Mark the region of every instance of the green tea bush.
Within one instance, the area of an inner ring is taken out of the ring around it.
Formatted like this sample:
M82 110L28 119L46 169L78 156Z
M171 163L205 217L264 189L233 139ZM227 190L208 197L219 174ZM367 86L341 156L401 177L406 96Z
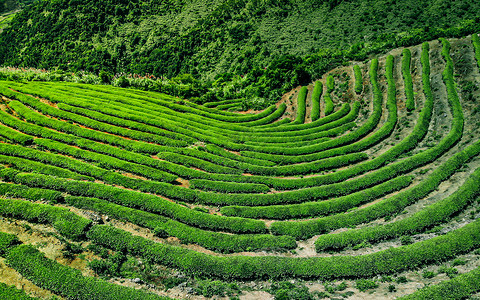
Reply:
M411 60L411 52L410 50L405 48L402 53L403 58L402 59L402 73L404 81L405 86L406 102L406 106L408 111L411 111L415 109L415 103L413 89L413 85L412 78L410 70Z
M307 87L303 86L300 90L297 97L297 105L296 118L292 124L300 124L305 123L306 107L306 99L308 91Z
M27 201L10 199L0 199L0 212L3 217L12 217L25 220L36 223L49 223L63 235L69 238L76 239L81 239L91 224L91 221L77 215L65 208L42 204L31 203Z
M163 237L173 236L179 238L182 243L190 243L197 244L211 250L223 253L230 253L246 251L271 250L283 251L287 249L292 249L296 247L296 242L292 237L284 236L275 236L264 234L227 234L199 229L159 215L118 205L101 199L71 196L67 196L65 200L68 204L81 209L86 209L95 211L99 213L109 215L110 217L131 222L134 224L148 228L158 233L162 233Z
M363 90L363 78L361 70L359 66L358 65L354 65L353 70L354 70L355 84L355 91L357 94L361 94Z
M323 90L323 85L321 81L316 81L315 84L312 94L312 99L311 118L312 122L318 120L320 117L320 98L322 94Z
M466 253L480 246L480 222L478 220L444 235L410 245L392 248L371 254L356 256L342 256L299 258L271 256L233 256L223 257L213 256L183 248L157 243L109 226L94 226L87 234L88 238L94 242L117 251L123 251L162 264L181 269L189 274L202 277L242 280L247 280L273 278L290 278L294 277L307 279L316 278L327 280L335 278L362 278L376 276L380 274L391 274L450 259L462 253Z

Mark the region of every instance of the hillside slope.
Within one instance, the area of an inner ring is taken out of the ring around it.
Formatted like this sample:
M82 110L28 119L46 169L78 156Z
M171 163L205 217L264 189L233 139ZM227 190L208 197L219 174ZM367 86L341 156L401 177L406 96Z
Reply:
M0 81L0 282L0 299L13 299L4 295L25 293L46 300L54 294L69 299L163 299L163 295L177 299L258 299L395 299L410 294L407 299L463 299L480 295L480 139L480 38L475 34L459 39L440 39L392 50L369 61L332 69L318 80L289 92L277 104L257 113L235 113L225 110L231 103L200 105L157 92L68 82Z

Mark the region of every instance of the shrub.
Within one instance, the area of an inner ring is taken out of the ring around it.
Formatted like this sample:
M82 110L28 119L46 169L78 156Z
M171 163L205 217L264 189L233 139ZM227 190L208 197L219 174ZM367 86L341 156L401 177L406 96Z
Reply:
M412 294L406 296L398 299L408 300L419 299L445 299L447 295L449 299L465 299L474 294L480 292L480 267L469 272L456 277L450 280L444 281L436 285L432 285L419 290Z
M356 288L362 292L364 292L370 289L374 289L378 287L378 285L375 281L371 280L364 279L360 279L356 281Z

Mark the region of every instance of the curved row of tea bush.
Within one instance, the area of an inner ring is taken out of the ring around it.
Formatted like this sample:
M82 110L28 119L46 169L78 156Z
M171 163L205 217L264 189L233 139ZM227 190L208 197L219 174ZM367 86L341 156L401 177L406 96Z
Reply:
M65 199L66 203L77 208L92 210L102 214L148 228L152 230L161 237L173 236L179 238L182 243L190 243L197 244L208 249L224 253L232 253L246 251L273 250L282 251L295 248L296 243L294 238L287 236L274 236L266 234L227 234L216 232L208 231L189 226L174 220L169 219L158 215L114 204L104 200L93 198L67 196Z
M5 164L25 172L35 172L43 174L55 176L63 178L71 178L77 180L88 180L93 181L93 178L86 176L77 174L77 173L57 167L44 164L26 159L15 157L10 156L0 155L0 164Z
M235 103L235 104L239 104L244 100L242 99L228 99L230 100L225 100L213 102L208 102L203 104L204 107L211 108L215 108L220 105L230 104Z
M270 161L251 158L235 154L222 148L212 144L206 144L205 147L201 148L203 150L214 155L222 158L223 159L229 159L229 160L241 162L250 164L254 165L265 166L274 166L275 164L276 163ZM189 155L183 152L181 152L184 154ZM211 161L214 162L218 162L216 161Z
M307 238L312 236L338 227L335 226L347 227L356 224L367 222L387 215L391 215L400 208L422 198L432 191L444 180L450 176L465 162L476 155L480 149L480 143L478 142L452 156L443 164L432 172L427 178L419 184L407 190L376 204L361 210L357 210L354 214L348 214L338 215L310 221L298 222L294 223L290 222L277 222L272 224L271 230L281 235L291 235L300 238ZM447 98L452 110L453 117L451 131L437 145L427 150L381 169L383 176L390 171L399 172L414 169L433 161L443 154L459 141L462 135L464 118L458 96L453 81L453 66L449 65L448 41L444 40L443 53L447 60L447 64L444 73L444 80L447 87Z
M154 180L168 182L174 182L177 177L150 167L145 166L119 160L110 156L104 155L82 150L50 140L40 138L35 140L35 144L43 148L59 152L63 152L74 157L80 158L84 160L97 162L102 168L96 166L70 157L11 144L0 144L0 154L11 156L13 161L13 156L29 159L25 162L25 166L35 163L29 160L36 161L62 168L60 171L65 172L73 172L92 177L108 182L122 185L123 181L128 181L133 178L127 177L115 172L103 169L103 168L118 169L133 173ZM68 178L79 179L77 174L75 178L72 173L68 173L63 176L55 174L48 174ZM53 167L42 165L46 168L51 168ZM67 148L69 151L62 150Z
M89 300L100 299L104 300L109 299L115 300L120 299L169 299L145 291L122 286L97 278L83 276L79 270L65 266L47 258L40 251L29 245L19 245L8 250L6 263L17 271L23 276L38 286L58 294L68 299Z
M416 234L441 223L445 222L458 213L464 210L467 206L472 204L480 193L480 167L474 173L470 175L463 185L459 188L451 195L431 205L424 208L420 211L409 217L392 223L359 229L346 231L341 233L324 235L319 237L315 243L317 252L328 250L338 250L364 242L373 243L406 235Z
M158 145L142 142L130 140L101 132L90 129L83 128L72 124L44 116L28 108L16 100L9 102L9 106L18 114L28 121L40 126L49 128L84 138L106 143L113 145L122 147L131 151L142 153L147 153L151 154L158 153L159 151Z
M407 187L413 182L413 176L401 176L393 179L373 187L362 190L354 193L329 200L316 202L308 202L299 204L285 205L275 205L263 207L226 206L221 208L222 215L229 216L235 216L247 218L284 220L287 219L312 217L344 212L357 206L371 201Z
M187 142L176 140L162 136L121 127L111 125L76 114L58 109L43 103L33 97L16 92L14 92L7 88L0 86L0 93L12 99L16 99L25 105L35 109L45 115L76 123L91 129L122 136L141 141L179 147L182 146L187 146Z
M323 90L323 85L321 81L316 82L313 90L311 100L312 98L312 103L311 114L310 114L312 122L318 120L320 117L320 98L322 94Z
M295 120L290 124L300 124L305 123L306 109L306 101L308 90L306 86L303 86L300 90L297 97L297 107L296 116Z
M195 189L218 192L223 193L266 193L270 191L270 189L267 185L248 183L235 183L231 182L215 181L199 179L193 179L189 181L190 188Z
M241 170L229 167L221 166L217 164L212 163L206 160L193 157L171 152L158 152L157 157L161 160L168 161L174 164L181 165L188 167L194 167L210 173L231 174L241 174L242 172Z
M17 198L28 199L34 201L45 201L53 203L63 202L64 198L61 192L36 188L32 188L16 184L0 183L0 194L8 198Z
M275 163L264 160L259 160L235 154L217 146L209 144L199 146L186 148L167 147L163 147L161 153L173 153L196 158L216 164L216 165L228 167L241 170L247 173L250 168L254 169L258 167L271 167L276 165Z
M334 110L334 104L331 97L330 93L327 90L327 92L323 94L324 104L324 112L326 116L330 115Z
M479 68L480 68L480 40L477 34L472 34L472 43L474 47L474 51L476 60Z
M90 226L92 222L69 211L68 209L45 204L33 203L24 200L8 199L0 199L0 214L4 217L10 217L36 223L48 223L50 224L63 235L69 238L77 240L83 237Z
M8 139L9 140L22 145L31 145L33 141L33 137L12 129L2 124L0 124L0 136Z
M422 266L441 262L480 247L480 219L444 235L410 245L392 248L371 254L355 256L336 256L326 257L298 258L271 256L233 256L223 257L213 256L182 248L156 243L146 239L109 226L94 226L87 234L88 238L93 242L118 251L122 251L148 259L160 264L177 268L195 276L227 279L246 280L274 278L299 278L310 279L317 278L327 280L338 278L354 278L371 277L383 274L390 274L418 268Z
M122 205L156 213L175 219L183 223L201 228L238 233L263 233L267 231L264 223L260 221L238 218L229 218L217 215L213 215L190 209L184 206L169 201L156 196L91 182L87 182L71 180L67 180L46 175L29 173L20 173L10 177L13 182L32 187L37 187L50 189L67 192L72 195L99 198ZM166 184L165 185L172 188L167 190L166 194L171 198L182 197L194 201L194 191L184 188L183 189ZM207 199L208 193L203 193ZM178 195L183 191L185 195ZM0 176L6 176L0 173Z
M220 110L224 110L231 111L240 110L242 109L242 105L238 103L231 103L229 104L225 104L219 105L214 109Z
M352 153L341 156L328 158L321 160L299 164L288 165L284 166L274 166L270 167L249 165L247 166L243 165L241 170L223 167L218 164L214 164L202 159L198 159L193 157L171 152L161 152L156 155L161 159L177 164L191 167L195 167L211 173L234 174L240 174L242 169L252 174L267 176L283 176L300 175L316 173L325 170L337 168L341 167L362 161L368 158L367 154L363 153Z
M408 111L411 111L415 109L415 105L413 89L413 83L411 74L410 70L411 62L411 52L409 49L405 48L402 53L402 73L404 81L406 100L406 107Z
M361 70L359 66L358 65L354 65L353 69L354 71L355 85L354 87L355 91L357 94L361 94L363 90L363 78Z

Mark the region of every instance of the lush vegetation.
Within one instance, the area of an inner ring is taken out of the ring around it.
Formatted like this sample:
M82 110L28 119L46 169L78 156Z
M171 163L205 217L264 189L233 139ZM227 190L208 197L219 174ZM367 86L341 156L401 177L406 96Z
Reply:
M69 77L68 72L78 72L77 80L90 76L81 71L93 72L98 75L98 82L114 82L118 87L131 85L165 92L188 98L196 98L202 102L244 98L248 107L261 106L278 100L283 93L300 84L305 84L312 78L318 78L326 71L349 60L363 60L370 54L376 54L392 48L411 45L442 36L458 36L478 30L478 3L465 0L452 2L387 1L324 1L268 1L264 2L236 1L185 2L176 3L136 0L127 5L120 1L73 1L38 1L18 14L0 36L0 64L43 69L60 69L51 78Z
M428 284L433 277L439 283L420 290L406 298L463 298L478 292L478 270L472 262L480 255L479 184L479 98L480 42L478 37L480 4L463 1L296 1L166 1L55 1L24 2L0 1L0 10L21 8L0 36L0 97L0 224L0 257L9 267L5 272L16 272L31 282L24 292L0 283L0 298L30 299L32 286L68 299L163 299L150 291L175 287L188 294L237 298L244 289L267 291L277 299L348 298L358 291L374 294L377 288L399 297L409 274ZM305 280L323 280L324 291L311 291ZM450 279L435 277L444 272Z

